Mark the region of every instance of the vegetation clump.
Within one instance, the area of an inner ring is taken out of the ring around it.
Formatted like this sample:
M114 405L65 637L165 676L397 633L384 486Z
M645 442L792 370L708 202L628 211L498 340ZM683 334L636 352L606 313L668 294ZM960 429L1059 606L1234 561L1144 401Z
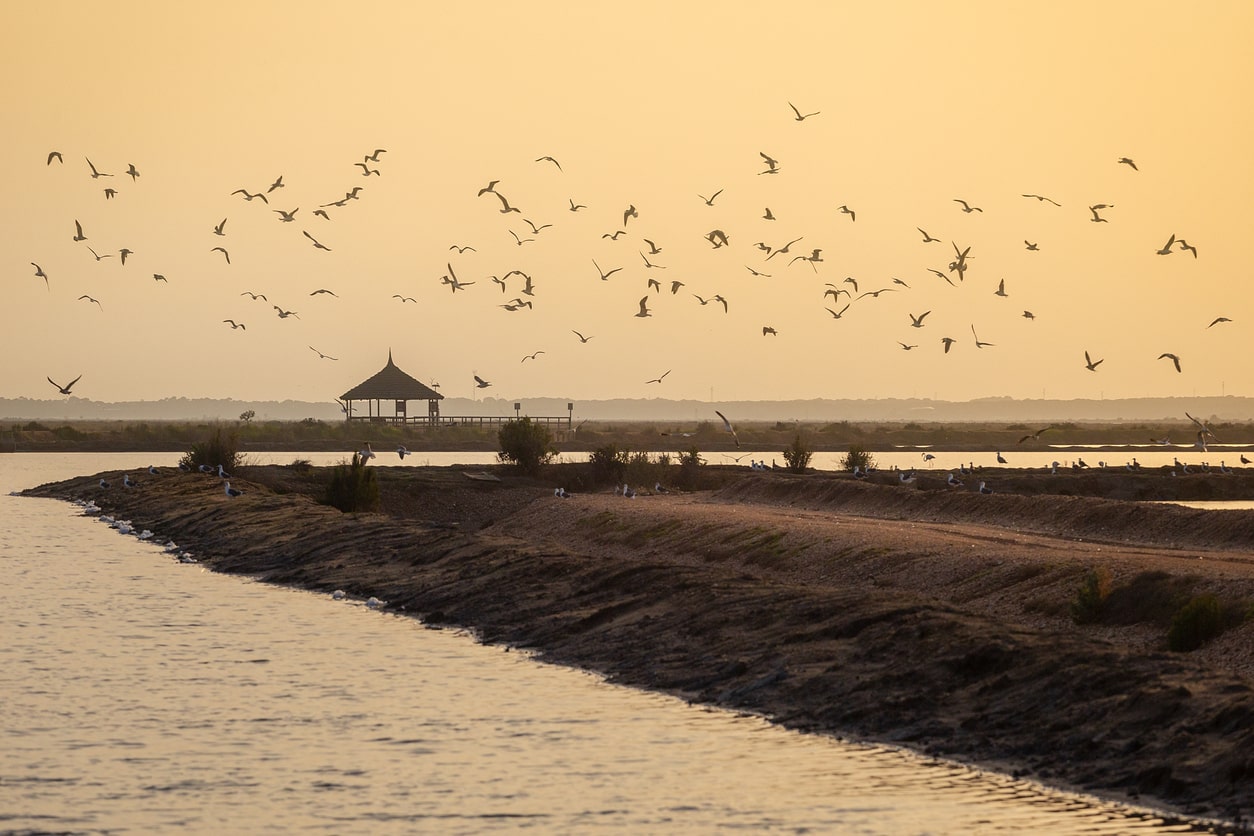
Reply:
M852 445L846 455L841 462L841 466L846 470L852 471L855 467L859 467L863 472L876 468L876 462L873 455L863 447L859 445Z
M241 464L241 454L237 435L233 432L224 432L221 427L216 427L208 438L201 442L193 444L191 448L180 460L179 467L187 467L194 471L199 469L202 465L216 469L219 465L228 471L232 471Z
M1109 570L1102 568L1094 568L1087 573L1070 605L1071 619L1077 624L1096 624L1101 619L1106 601L1111 591L1111 576Z
M1221 633L1225 627L1223 610L1217 598L1209 594L1203 594L1189 600L1174 616L1167 636L1168 647L1171 651L1184 652L1195 650Z
M809 445L805 443L799 431L791 443L781 452L789 470L795 473L804 473L809 466L813 452Z
M350 463L337 466L332 472L325 493L324 504L332 506L345 513L377 511L380 503L380 492L378 482L373 468L366 466L365 462L358 454L354 454Z
M706 464L697 447L693 445L687 450L678 452L679 473L675 481L677 486L685 490L694 490L700 485L701 470Z
M546 464L556 456L557 452L553 445L553 436L546 425L533 423L528 416L503 424L498 434L498 442L501 448L497 459L504 463L513 464L528 475L536 475L542 465Z
M629 456L626 450L620 450L616 444L605 444L595 448L589 455L590 479L592 485L598 486L610 484L620 484L623 480L629 460Z

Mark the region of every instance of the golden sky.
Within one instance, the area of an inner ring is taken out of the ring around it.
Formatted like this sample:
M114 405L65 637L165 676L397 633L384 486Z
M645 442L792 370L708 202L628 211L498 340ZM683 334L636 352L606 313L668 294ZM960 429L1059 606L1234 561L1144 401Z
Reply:
M1009 396L1029 398L1254 395L1249 366L1254 295L1248 258L1254 138L1254 3L931 2L876 3L365 3L7 2L0 37L5 126L0 396L46 398L81 374L72 394L104 402L186 396L327 401L379 370L391 350L399 366L451 397L471 396L477 374L497 397L756 399ZM948 270L956 249L970 249L964 276ZM705 236L717 228L729 241L717 248ZM442 283L451 265L464 290Z

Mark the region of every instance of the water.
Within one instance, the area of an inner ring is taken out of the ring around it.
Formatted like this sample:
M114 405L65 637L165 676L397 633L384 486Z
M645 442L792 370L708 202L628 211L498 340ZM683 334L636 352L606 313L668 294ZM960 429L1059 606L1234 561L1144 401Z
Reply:
M1155 815L896 750L786 732L756 718L694 707L668 697L612 686L593 676L476 643L464 633L426 629L414 620L175 562L158 547L119 534L62 502L8 496L9 491L75 475L174 462L176 455L22 454L0 458L0 633L0 831L43 833L262 833L707 832L733 830L798 833L1161 833L1191 829Z

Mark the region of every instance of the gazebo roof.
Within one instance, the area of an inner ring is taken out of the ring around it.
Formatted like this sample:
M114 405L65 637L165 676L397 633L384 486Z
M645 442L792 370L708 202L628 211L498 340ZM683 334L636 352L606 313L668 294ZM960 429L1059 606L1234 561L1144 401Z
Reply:
M434 400L443 399L443 395L423 384L394 365L390 350L387 365L380 371L341 396L341 400Z

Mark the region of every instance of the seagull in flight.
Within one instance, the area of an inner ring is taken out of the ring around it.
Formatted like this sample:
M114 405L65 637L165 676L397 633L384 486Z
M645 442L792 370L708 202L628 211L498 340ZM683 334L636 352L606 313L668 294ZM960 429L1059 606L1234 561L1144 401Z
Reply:
M795 115L795 121L801 122L812 116L819 115L820 112L815 112L807 113L803 115L797 107L793 103L789 102L789 106L793 111Z
M363 159L370 162L380 162L379 155L383 153L387 153L387 149L377 148L371 154L365 155Z
M325 359L334 361L338 359L325 354L321 352L317 349L310 345L311 346L307 346L318 355L320 359Z
M476 252L478 251L472 246L466 245L467 246L455 245L450 246L449 250L456 250L458 254L462 254L467 251Z
M1189 244L1185 240L1181 238L1177 242L1180 246L1182 250L1186 250L1191 252L1194 258L1197 258L1197 249Z
M1173 363L1178 374L1181 373L1180 359L1177 355L1170 353L1163 353L1156 359L1170 359Z
M110 177L114 174L99 172L89 158L85 158L91 170L91 176L93 179L97 179L102 176L106 176Z
M924 312L916 317L914 314L908 314L912 320L911 325L913 327L919 328L923 327L923 319L931 313L931 310Z
M574 333L579 339L582 344L586 343L594 337L592 336L585 336L579 332L572 329L572 333Z
M1104 358L1094 361L1092 360L1088 351L1086 349L1085 354L1085 364L1088 371L1097 371L1097 366L1104 362Z
M35 268L35 276L44 279L48 290L50 291L50 285L48 277L42 268L36 262L30 262Z
M736 447L740 447L738 438L733 427L727 418L719 411L715 409L715 414L723 421L724 429L732 435Z
M594 259L593 262L597 270L602 281L608 280L609 277L623 269L624 268L614 268L607 272L602 270Z
M630 205L623 213L623 226L626 227L629 218L638 218L638 213L636 208L634 205Z
M81 224L78 220L75 220L76 233L72 240L76 242L85 241L87 239L83 232Z
M772 158L763 152L759 152L760 155L766 163L768 167L767 169L758 174L776 174L779 172L778 161Z
M331 250L320 242L309 233L306 231L302 230L302 234L312 242L315 248L330 252Z
M93 303L97 304L101 311L103 310L101 303L96 299L88 295L83 295L79 297L78 296L78 300L86 300Z
M1118 164L1123 164L1127 165L1136 171L1139 171L1134 161L1127 157L1120 157L1117 161Z
M399 294L393 294L391 298L398 298L402 303L411 302L416 303L416 299L412 297L406 296Z
M924 236L923 243L939 242L942 240L930 236L926 231L921 228L917 227L915 228Z
M975 342L977 348L981 348L987 346L992 347L996 345L994 344L980 341L972 323L971 328Z
M1045 196L1034 194L1023 194L1022 196L1026 198L1034 198L1041 202L1048 202L1056 206L1061 207L1061 204Z
M775 328L770 326L763 326L762 331L763 336L771 335L772 336L777 336L777 332Z
M279 175L277 179L273 182L267 190L267 193L273 192L276 189L285 187L285 184L283 182L283 175Z
M267 297L263 294L254 293L250 291L244 291L239 295L246 295L250 296L253 301L260 299L264 301L268 301Z
M53 160L54 159L63 164L64 161L61 152L55 150L48 153L46 165L50 165Z
M587 208L587 206L583 204L576 204L573 200L568 198L569 204L570 204L569 211L576 212L583 208Z
M538 355L546 353L544 350L539 350L528 355L525 355L520 362L524 362L529 359L534 360L538 357Z
M1221 316L1216 318L1207 326L1208 328L1212 327L1217 324L1228 322L1231 322L1232 320L1226 317ZM41 271L35 275L41 275L43 271Z
M1176 237L1173 233L1168 240L1163 246L1155 252L1160 255L1168 255L1172 253L1172 248L1176 241Z
M242 323L238 323L231 319L225 319L221 322L228 324L230 324L233 330L240 329L246 330L246 326Z
M657 378L645 381L645 385L652 383L661 383L665 377L671 373L671 370L668 370Z
M942 337L941 340L944 346L944 353L948 354L951 347L956 341L956 339L948 337Z
M648 296L646 295L639 301L639 312L634 315L637 317L649 317L653 314L647 309Z
M476 388L480 388L480 389L489 387L493 384L483 379L476 374L473 377L476 383Z
M702 199L707 206L714 206L714 200L722 193L723 189L719 189L719 190L709 197L708 198L702 195L698 194L698 197Z
M107 254L101 255L96 253L92 247L88 246L88 249L98 262L106 258L112 257L112 254Z
M560 172L562 170L559 162L551 156L543 156L536 159L535 162L539 162L546 161L550 162L557 167Z
M285 223L294 221L295 214L299 211L299 207L290 211L291 212L276 209L271 211L281 215L280 220Z
M1103 204L1098 204L1088 207L1093 216L1090 220L1093 222L1109 222L1108 219L1102 218L1099 214L1099 210L1109 208L1113 208L1113 205Z
M232 195L237 194L242 194L246 200L251 201L258 198L262 199L263 203L268 204L268 198L262 193L253 194L244 189L237 189L231 193Z
M210 251L218 251L223 254L227 264L231 264L230 260L229 253L224 247L219 246L210 249Z
M61 394L69 396L72 388L82 376L81 374L69 383L64 386L59 385L49 377L47 379L53 386L57 388L60 393Z
M338 298L338 295L332 291L328 289L322 288L324 289L318 289L310 293L309 295L312 296L323 294L327 294L332 296Z
M225 236L224 229L225 225L228 219L224 217L221 222L215 226L213 230L214 234L221 236Z
M852 221L856 221L856 215L855 211L848 208L847 205L841 205L838 209L839 212L850 215Z
M285 310L276 305L272 308L277 312L279 318L295 317L300 318L296 312Z
M960 199L953 199L953 201L961 204L965 213L979 212L983 212L982 208L971 206L967 201Z
M498 192L492 191L492 194L495 194L502 203L502 208L499 213L506 214L512 212L521 213L521 210L510 205L506 197Z
M1051 426L1042 429L1030 434L1021 437L1017 443L1021 444L1029 440L1037 441L1043 433L1044 433L1054 428Z

